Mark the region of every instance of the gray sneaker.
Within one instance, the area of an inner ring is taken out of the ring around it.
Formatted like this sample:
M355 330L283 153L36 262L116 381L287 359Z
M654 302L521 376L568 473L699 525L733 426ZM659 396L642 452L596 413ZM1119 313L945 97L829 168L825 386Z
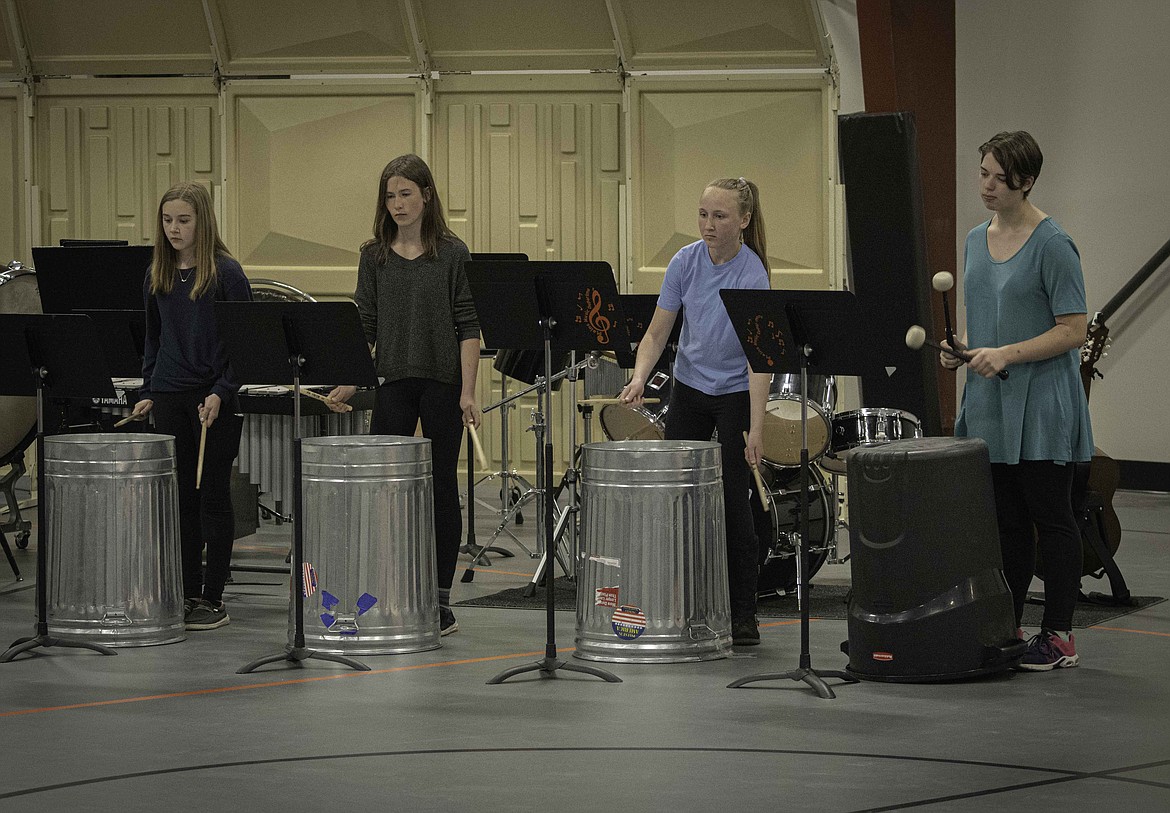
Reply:
M205 599L197 600L185 617L185 629L190 630L211 630L227 625L230 621L223 601L215 605Z
M458 631L458 624L451 609L441 605L439 609L440 621L440 635L445 636Z

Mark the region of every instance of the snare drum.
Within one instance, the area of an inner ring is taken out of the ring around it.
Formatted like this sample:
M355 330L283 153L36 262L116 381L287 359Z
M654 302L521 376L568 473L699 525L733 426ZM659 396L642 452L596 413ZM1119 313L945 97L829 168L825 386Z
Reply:
M843 454L856 447L866 447L880 445L898 440L922 437L921 425L916 416L904 410L885 408L863 408L838 414L832 420L831 454L821 463L822 467L837 474L844 474L847 470Z
M778 467L800 466L802 443L801 434L801 411L800 378L798 374L779 374L774 376L764 421L763 458ZM808 379L808 390L811 396L808 402L808 445L810 461L819 458L828 450L830 438L830 417L836 402L835 380L832 376L810 375ZM819 405L815 400L820 397Z
M673 379L661 371L654 374L647 383L643 393L646 398L660 398L657 411L646 408L620 404L608 404L601 409L598 417L601 428L606 437L612 441L639 440L663 440L665 435L665 417L669 408L669 400Z

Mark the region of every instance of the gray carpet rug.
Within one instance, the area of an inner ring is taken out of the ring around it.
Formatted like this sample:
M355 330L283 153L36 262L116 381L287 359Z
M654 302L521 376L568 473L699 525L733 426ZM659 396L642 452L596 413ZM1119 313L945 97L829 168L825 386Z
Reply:
M1161 596L1131 596L1131 604L1123 606L1108 605L1083 600L1078 603L1074 613L1073 626L1077 628L1091 627L1165 601ZM848 588L836 585L818 585L814 583L810 587L809 613L811 617L842 620L847 618L847 600ZM489 595L456 603L454 606L510 608L515 609L544 609L547 604L543 587L530 597L522 595L523 588L511 588ZM795 595L760 600L757 615L762 618L799 618L800 614ZM555 580L554 596L555 606L557 610L574 610L576 605L576 585L562 576ZM1023 623L1025 627L1039 627L1043 610L1042 604L1030 602L1025 605ZM1043 597L1035 593L1034 598L1039 600Z

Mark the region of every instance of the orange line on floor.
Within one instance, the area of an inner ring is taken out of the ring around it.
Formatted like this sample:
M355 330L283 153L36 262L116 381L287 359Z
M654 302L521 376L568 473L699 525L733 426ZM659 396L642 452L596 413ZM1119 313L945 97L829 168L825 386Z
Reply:
M0 718L47 712L93 708L128 703L179 698L310 683L320 681L386 674L432 668L464 665L530 657L544 657L544 651L529 652L396 667L366 671L351 671L342 673L268 682L135 697L6 712L0 712ZM557 649L558 653L572 653L574 647Z
M761 628L775 627L780 626L797 625L801 624L800 619L791 619L789 620L772 622L760 623L757 625ZM822 620L817 618L810 618L810 622L813 621Z
M1089 629L1098 630L1115 631L1163 637L1170 637L1170 633L1150 631L1146 630L1139 630L1127 628L1119 628L1100 626L1094 626Z

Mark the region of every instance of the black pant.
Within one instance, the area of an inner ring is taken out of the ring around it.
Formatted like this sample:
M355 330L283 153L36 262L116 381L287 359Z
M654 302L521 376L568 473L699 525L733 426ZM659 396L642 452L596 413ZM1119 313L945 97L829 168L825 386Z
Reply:
M158 433L174 435L179 496L179 528L182 552L182 569L185 598L203 598L214 603L220 602L229 573L234 537L234 515L231 499L231 470L239 448L243 422L242 417L231 413L226 405L208 430L200 488L196 490L196 473L201 430L197 409L209 392L209 388L193 391L152 393L154 425ZM202 570L204 545L207 551L206 573Z
M1064 631L1070 630L1082 572L1082 542L1071 500L1071 492L1075 465L1059 465L1051 461L1021 461L1017 465L991 464L1004 573L1014 599L1018 627L1029 587L1035 571L1037 546L1044 562L1045 601L1042 625L1045 629Z
M669 440L710 440L716 429L721 447L722 475L726 524L728 581L732 620L748 620L755 614L759 549L750 502L750 471L745 458L744 432L750 428L750 396L747 391L718 396L708 395L675 380L665 423L665 437Z
M462 386L423 378L406 378L383 384L377 390L370 430L375 434L413 436L421 418L423 436L431 439L434 521L437 579L439 589L449 589L452 584L462 537L462 515L459 503L458 472L457 467L464 428L459 400Z

